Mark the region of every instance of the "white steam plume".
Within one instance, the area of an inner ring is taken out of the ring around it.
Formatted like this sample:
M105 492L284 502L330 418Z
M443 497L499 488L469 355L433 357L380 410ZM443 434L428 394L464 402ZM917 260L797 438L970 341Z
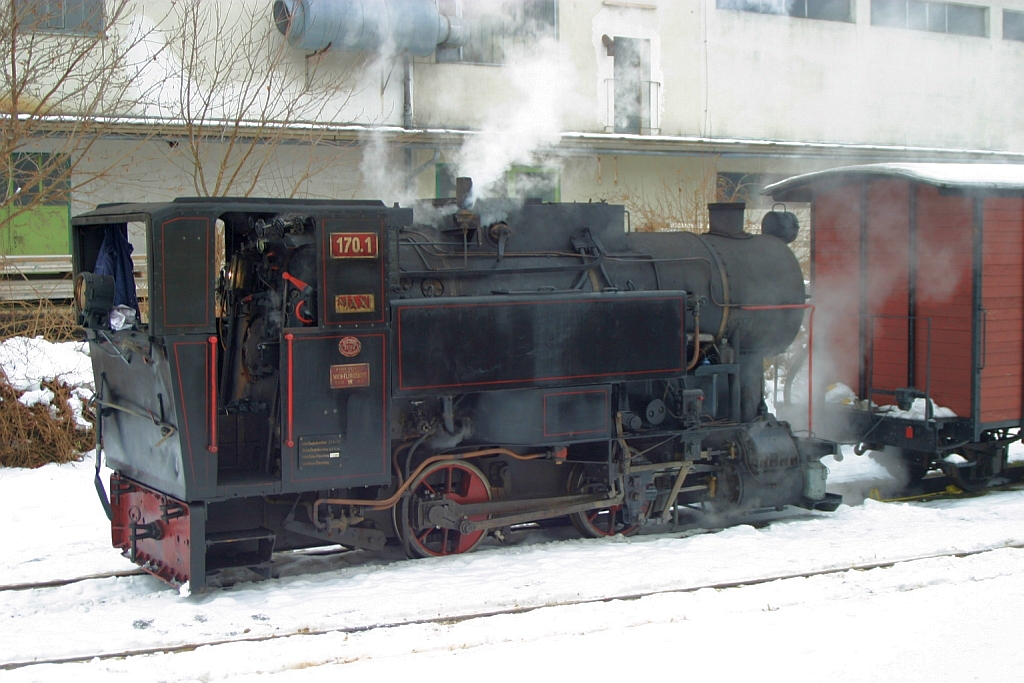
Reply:
M540 38L527 49L509 50L506 54L506 65L503 71L510 87L506 98L492 106L484 118L480 132L465 143L456 158L459 174L474 179L474 196L485 196L495 193L505 172L514 164L536 164L542 150L559 142L565 114L576 105L575 85L576 73L566 49L553 38Z

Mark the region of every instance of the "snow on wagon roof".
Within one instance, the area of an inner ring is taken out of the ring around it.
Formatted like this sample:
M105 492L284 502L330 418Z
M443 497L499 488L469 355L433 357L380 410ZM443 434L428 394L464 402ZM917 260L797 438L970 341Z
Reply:
M793 192L821 182L836 183L853 176L883 176L901 178L942 188L948 188L1019 192L1024 193L1024 164L925 163L881 163L834 168L795 176L767 186L763 193L779 200Z

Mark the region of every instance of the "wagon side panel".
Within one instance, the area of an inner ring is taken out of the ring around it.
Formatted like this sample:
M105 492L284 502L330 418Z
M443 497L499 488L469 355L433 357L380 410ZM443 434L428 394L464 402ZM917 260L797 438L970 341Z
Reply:
M891 402L896 389L908 386L908 355L909 259L910 190L908 182L901 180L883 180L870 183L867 192L867 261L865 269L869 323L869 340L868 357L871 388L875 391L889 392L873 399L881 403Z
M1024 198L987 198L984 205L984 235L982 281L982 317L981 420L983 424L1012 422L1019 423L1022 416L1022 373L1024 369L1024 275Z
M815 195L813 202L814 227L813 246L814 281L812 287L816 307L820 313L816 321L816 335L822 340L817 347L815 362L822 370L820 375L827 383L842 382L856 390L858 386L859 368L858 354L859 314L858 287L860 267L860 250L859 187L844 186Z
M917 211L917 272L916 289L917 301L916 374L919 386L929 383L932 397L940 405L952 409L959 417L970 417L973 413L972 396L968 388L972 386L973 284L973 247L974 227L973 198L961 196L942 196L934 187L922 186L918 188Z

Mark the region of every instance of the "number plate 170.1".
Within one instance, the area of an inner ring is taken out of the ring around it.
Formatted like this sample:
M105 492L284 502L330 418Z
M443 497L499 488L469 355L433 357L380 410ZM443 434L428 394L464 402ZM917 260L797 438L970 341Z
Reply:
M331 258L376 258L378 254L378 236L374 233L330 233Z

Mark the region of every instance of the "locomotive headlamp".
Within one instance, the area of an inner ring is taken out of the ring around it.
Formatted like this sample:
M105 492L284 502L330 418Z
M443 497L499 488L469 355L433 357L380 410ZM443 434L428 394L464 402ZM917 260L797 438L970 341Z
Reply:
M86 272L82 272L76 277L74 289L74 300L79 324L83 327L105 329L109 328L109 317L114 304L115 288L114 279L109 276Z

